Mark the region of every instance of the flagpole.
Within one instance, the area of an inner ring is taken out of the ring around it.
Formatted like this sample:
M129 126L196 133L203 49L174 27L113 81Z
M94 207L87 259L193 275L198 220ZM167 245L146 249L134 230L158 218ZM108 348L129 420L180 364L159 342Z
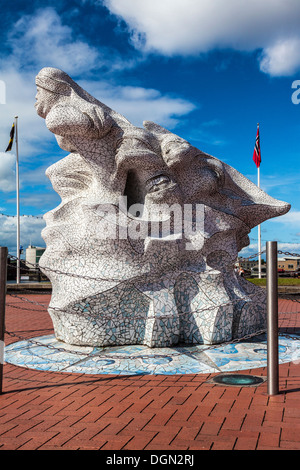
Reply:
M18 116L15 116L15 124L16 140L15 138L16 146L16 183L17 205L17 277L16 281L18 285L20 282L20 212L19 191L19 165L18 144L18 126L17 124L18 120Z
M258 228L258 253L259 251L258 258L258 276L260 280L261 278L261 226L259 223ZM257 169L257 185L260 189L260 164ZM259 130L259 122L257 125L257 129Z

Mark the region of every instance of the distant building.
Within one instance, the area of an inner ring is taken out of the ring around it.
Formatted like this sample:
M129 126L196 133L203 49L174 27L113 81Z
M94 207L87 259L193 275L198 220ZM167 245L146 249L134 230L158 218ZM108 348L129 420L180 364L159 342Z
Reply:
M277 262L278 268L279 269L284 269L284 271L294 271L300 268L300 257L286 257L282 258L278 258Z
M240 267L247 271L251 271L251 269L257 267L258 265L258 261L256 260L250 260L239 257L236 263L236 266Z
M38 264L40 259L46 248L44 247L37 247L30 245L26 249L26 265L30 268L34 268L33 264L34 265Z

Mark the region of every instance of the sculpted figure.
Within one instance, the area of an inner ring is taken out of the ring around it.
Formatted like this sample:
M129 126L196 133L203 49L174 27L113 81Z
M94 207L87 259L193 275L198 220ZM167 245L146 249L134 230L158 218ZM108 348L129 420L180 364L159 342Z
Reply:
M45 215L46 227L42 233L47 246L39 265L52 282L52 296L49 310L57 338L70 344L102 346L142 344L152 347L164 347L181 343L192 344L213 344L233 340L266 327L265 295L264 291L236 275L233 268L238 252L249 243L248 235L251 229L265 220L286 213L290 206L269 196L232 167L194 147L184 140L155 123L145 121L142 128L135 127L124 117L97 100L80 87L67 74L57 69L45 68L36 76L37 92L36 109L50 131L54 133L60 147L71 153L46 170L54 189L61 196L61 204Z

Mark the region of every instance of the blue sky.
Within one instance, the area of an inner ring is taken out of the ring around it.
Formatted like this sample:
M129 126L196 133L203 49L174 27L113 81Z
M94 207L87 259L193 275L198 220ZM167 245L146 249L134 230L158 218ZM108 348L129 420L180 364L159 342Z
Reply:
M30 243L44 247L40 233L44 225L42 215L59 204L60 200L45 175L46 168L67 154L58 147L53 135L47 130L43 119L37 116L34 107L36 92L34 78L42 67L51 66L62 69L100 100L124 115L136 125L142 126L143 120L152 120L171 130L202 150L228 163L256 183L257 171L252 158L258 121L260 125L262 159L261 170L261 187L272 196L290 203L292 207L287 215L262 223L262 242L276 240L283 251L300 252L300 105L292 102L293 83L300 78L300 0L226 0L85 0L31 1L15 0L1 5L0 101L0 214L0 244L8 247L10 253L15 254L16 219L7 215L16 215L15 150L5 153L14 116L18 114L20 174L20 213L35 217L21 217L21 243L25 248ZM257 227L250 234L251 245L242 252L246 257L257 252Z

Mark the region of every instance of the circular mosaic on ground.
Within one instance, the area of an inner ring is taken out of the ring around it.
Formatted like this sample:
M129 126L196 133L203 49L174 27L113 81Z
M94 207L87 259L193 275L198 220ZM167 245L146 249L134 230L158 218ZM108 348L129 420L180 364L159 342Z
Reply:
M55 335L48 335L17 342L5 347L5 362L19 366L37 370L59 372L94 374L130 375L161 374L166 375L183 374L216 373L265 367L267 363L267 348L266 335L257 336L251 341L242 341L230 344L209 346L205 345L183 346L168 348L150 348L141 345L108 347L104 348L71 346L56 340ZM300 362L300 335L279 335L279 363Z

